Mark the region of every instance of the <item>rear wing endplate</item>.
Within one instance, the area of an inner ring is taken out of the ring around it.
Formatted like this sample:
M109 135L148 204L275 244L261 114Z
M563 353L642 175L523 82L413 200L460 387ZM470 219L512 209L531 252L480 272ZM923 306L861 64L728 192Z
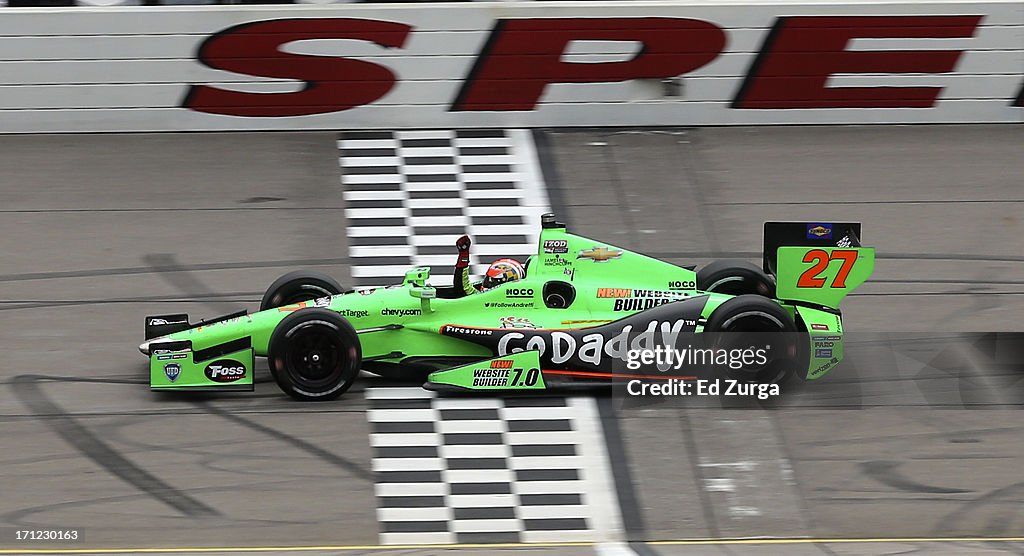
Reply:
M786 246L821 247L841 247L845 248L861 246L861 224L848 222L765 222L763 237L763 269L768 274L777 276L778 248Z
M874 271L875 249L861 246L861 223L799 222L767 222L764 226L764 270L777 278L776 295L781 300L802 303L837 310L843 298L866 281Z

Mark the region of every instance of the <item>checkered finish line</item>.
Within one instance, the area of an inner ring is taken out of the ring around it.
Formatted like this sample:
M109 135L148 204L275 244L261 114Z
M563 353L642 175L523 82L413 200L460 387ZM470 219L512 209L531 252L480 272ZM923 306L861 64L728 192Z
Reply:
M621 539L621 522L600 423L593 398L444 398L419 388L372 388L367 390L378 510L381 544L607 541Z
M338 141L354 286L384 285L401 282L406 270L414 266L431 266L433 284L450 285L456 251L454 244L459 235L469 234L473 240L472 274L480 276L491 261L503 257L525 258L535 252L541 215L550 210L530 131L518 129L477 129L469 130L375 131L344 132Z

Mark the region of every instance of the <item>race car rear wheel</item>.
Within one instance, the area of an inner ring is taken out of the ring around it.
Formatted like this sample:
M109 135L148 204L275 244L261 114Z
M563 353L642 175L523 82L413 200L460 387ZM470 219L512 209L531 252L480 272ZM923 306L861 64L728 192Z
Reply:
M288 273L275 280L267 290L261 300L260 311L342 293L346 291L340 284L331 277L321 272L305 270L301 270Z
M732 295L757 294L765 297L774 297L776 289L774 279L757 266L745 260L736 259L716 260L697 271L697 290L708 291Z
M333 311L321 308L306 308L291 313L278 324L271 336L268 353L268 361L276 381L283 391L295 399L306 401L320 401L334 399L350 388L358 375L361 365L361 348L356 331L348 321Z
M712 343L715 348L728 350L763 349L766 360L763 364L744 365L741 369L726 369L730 379L767 384L782 384L794 376L798 367L807 364L800 331L787 311L777 303L759 295L749 294L738 296L728 300L715 309L708 319L703 332L713 334Z

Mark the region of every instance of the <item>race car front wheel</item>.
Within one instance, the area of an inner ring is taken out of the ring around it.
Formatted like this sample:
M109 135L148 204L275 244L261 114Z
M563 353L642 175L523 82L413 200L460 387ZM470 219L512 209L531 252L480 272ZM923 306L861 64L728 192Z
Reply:
M765 297L774 297L776 289L774 279L757 266L745 260L732 259L715 261L703 267L697 273L697 290L708 291L732 295L757 294Z
M331 277L321 272L302 270L288 273L275 280L267 290L261 300L260 311L342 293L346 291L340 284Z
M295 399L306 401L319 401L335 399L351 387L359 372L361 365L361 348L356 331L348 321L333 311L321 308L306 308L291 313L278 324L271 336L269 347L268 361L276 381L283 391Z
M807 364L802 334L787 311L776 302L758 295L749 294L738 296L728 300L715 309L708 319L704 332L710 335L710 340L714 348L727 350L731 353L742 353L746 350L750 350L749 364L745 362L740 368L729 367L726 371L730 378L747 382L782 384L795 375L798 366Z

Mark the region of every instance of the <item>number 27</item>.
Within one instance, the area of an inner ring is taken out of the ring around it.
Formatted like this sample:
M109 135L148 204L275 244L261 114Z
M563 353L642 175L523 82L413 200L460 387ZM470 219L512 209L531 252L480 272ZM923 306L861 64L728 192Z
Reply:
M802 273L798 280L797 288L823 288L827 278L819 276L828 266L832 260L842 260L842 265L831 283L830 288L846 288L845 282L857 258L858 253L854 250L834 250L830 253L820 249L816 249L807 252L801 261L805 263L814 263L812 267Z

